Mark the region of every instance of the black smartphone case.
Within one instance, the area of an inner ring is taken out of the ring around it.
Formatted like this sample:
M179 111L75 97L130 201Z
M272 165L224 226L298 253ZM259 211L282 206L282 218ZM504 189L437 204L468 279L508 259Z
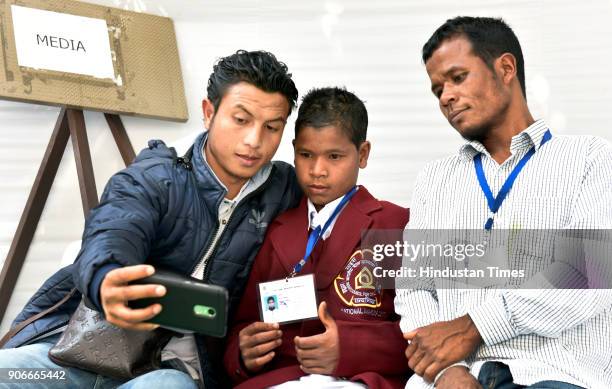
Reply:
M134 281L130 284L158 284L166 287L166 295L159 298L148 298L129 301L129 307L135 309L144 308L156 303L162 304L162 309L160 313L148 321L179 332L193 332L218 337L224 337L227 329L228 295L227 288L207 284L195 279L164 270L156 270L155 275Z

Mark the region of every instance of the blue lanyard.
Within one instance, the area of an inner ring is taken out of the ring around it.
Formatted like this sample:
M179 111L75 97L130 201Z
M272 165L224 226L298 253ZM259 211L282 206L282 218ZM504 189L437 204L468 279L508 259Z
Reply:
M473 159L477 177L482 190L487 200L488 206L490 211L490 215L484 226L485 230L491 230L493 226L493 218L501 206L512 187L517 177L530 158L535 154L535 145L522 158L517 165L512 171L502 186L496 198L493 195L486 179L482 165L481 153L477 154ZM552 138L550 130L547 130L544 135L541 142L540 147L542 147L546 142Z
M290 277L292 277L299 273L308 260L317 243L322 236L339 214L342 209L350 200L357 191L358 187L356 185L347 193L344 196L322 228L319 224L309 235L305 253L303 257L294 267Z

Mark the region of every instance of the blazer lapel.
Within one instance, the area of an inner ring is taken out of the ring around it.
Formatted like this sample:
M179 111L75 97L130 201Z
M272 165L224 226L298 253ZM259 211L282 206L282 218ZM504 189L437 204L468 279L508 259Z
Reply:
M299 206L286 212L275 219L274 223L282 224L282 228L275 228L269 236L274 249L278 254L278 258L289 276L296 263L304 256L308 237L307 206L306 196L303 196Z

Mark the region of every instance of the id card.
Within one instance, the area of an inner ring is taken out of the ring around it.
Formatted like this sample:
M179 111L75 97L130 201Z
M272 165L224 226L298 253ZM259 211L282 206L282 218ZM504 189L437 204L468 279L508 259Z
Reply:
M288 323L318 317L316 294L313 274L308 274L274 281L259 283L258 288L260 315L262 321L268 323Z

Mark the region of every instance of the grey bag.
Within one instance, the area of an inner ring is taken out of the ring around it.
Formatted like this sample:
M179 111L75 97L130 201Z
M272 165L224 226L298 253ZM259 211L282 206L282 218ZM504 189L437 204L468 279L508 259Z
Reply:
M161 364L161 351L174 335L179 335L171 331L159 328L153 331L125 330L106 321L100 312L90 309L81 301L56 345L49 350L49 358L59 365L67 367L74 367L117 379L126 380L159 368Z

